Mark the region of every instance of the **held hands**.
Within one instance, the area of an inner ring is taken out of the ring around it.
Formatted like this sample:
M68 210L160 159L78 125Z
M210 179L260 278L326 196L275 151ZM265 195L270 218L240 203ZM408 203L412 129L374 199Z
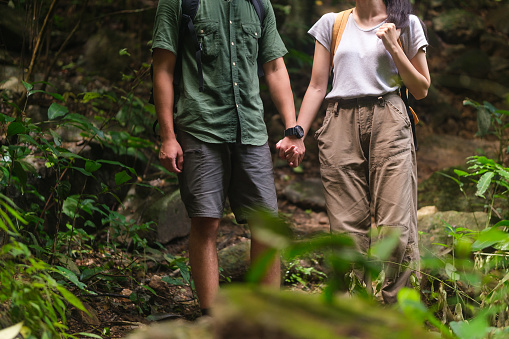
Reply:
M290 167L298 167L302 162L305 152L305 146L303 140L293 137L285 137L276 144L277 152L278 150L278 155L282 160L286 160Z
M175 173L181 173L183 169L183 153L180 145L175 138L170 140L164 141L161 144L159 154L159 158L161 165L169 171Z
M397 42L399 38L401 33L401 29L396 29L395 23L385 23L379 27L376 33L377 37L381 39L386 49L391 53L398 46L398 42Z

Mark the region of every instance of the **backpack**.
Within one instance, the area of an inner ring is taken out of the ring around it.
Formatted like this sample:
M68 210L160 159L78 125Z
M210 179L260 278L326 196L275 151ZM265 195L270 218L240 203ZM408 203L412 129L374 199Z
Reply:
M333 27L333 31L332 35L330 52L331 68L332 70L334 66L334 55L335 55L348 20L349 15L353 12L353 8L346 10L341 12L337 14ZM406 107L407 112L411 125L414 142L415 149L418 150L416 134L415 131L415 126L419 121L419 120L414 110L409 106L409 102L408 98L409 94L408 89L404 85L399 89L399 93ZM402 47L401 41L398 37L398 44Z
M182 14L182 19L180 29L177 51L177 57L174 74L174 90L176 90L179 86L182 74L182 53L178 53L181 48L185 38L191 39L194 43L196 51L195 54L195 59L198 67L199 91L202 92L204 88L201 55L202 48L198 40L193 21L197 13L200 2L200 0L181 0ZM250 0L255 10L263 29L263 23L265 16L265 9L261 0ZM263 77L263 69L259 61L258 64L258 75ZM154 104L153 89L151 89L149 103ZM151 81L153 81L153 65L150 66ZM154 133L155 135L155 128L157 124L157 120L156 120L153 127Z

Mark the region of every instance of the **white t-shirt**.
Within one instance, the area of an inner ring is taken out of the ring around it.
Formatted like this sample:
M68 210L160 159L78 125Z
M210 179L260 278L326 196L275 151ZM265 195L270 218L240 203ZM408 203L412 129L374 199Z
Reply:
M376 36L376 31L384 22L370 29L363 29L358 26L354 19L351 13L334 58L334 66L332 90L327 94L326 99L353 98L367 96L377 96L398 90L400 80L396 66L391 56L384 46L382 40ZM418 18L414 15L409 15L409 25L401 31L400 39L405 53L410 61L421 48L425 50L428 44L422 27ZM320 18L308 32L312 36L329 51L332 38L332 32L337 13L327 13Z

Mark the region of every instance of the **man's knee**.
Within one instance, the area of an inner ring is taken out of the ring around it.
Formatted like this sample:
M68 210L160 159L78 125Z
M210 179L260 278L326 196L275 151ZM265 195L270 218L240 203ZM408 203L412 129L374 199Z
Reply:
M218 232L219 224L220 219L214 218L198 217L194 217L196 218L191 218L191 234L202 237L216 237Z

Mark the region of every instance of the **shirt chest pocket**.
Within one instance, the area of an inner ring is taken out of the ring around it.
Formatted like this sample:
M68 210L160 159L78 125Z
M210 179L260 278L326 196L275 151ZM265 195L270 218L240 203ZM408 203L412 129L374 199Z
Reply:
M202 57L205 59L214 59L218 54L218 22L199 22L194 24L195 26L198 42L200 44L202 51Z
M261 36L261 29L260 25L254 24L242 24L243 48L247 59L253 63L257 63L256 62L258 55L259 46L258 41Z

